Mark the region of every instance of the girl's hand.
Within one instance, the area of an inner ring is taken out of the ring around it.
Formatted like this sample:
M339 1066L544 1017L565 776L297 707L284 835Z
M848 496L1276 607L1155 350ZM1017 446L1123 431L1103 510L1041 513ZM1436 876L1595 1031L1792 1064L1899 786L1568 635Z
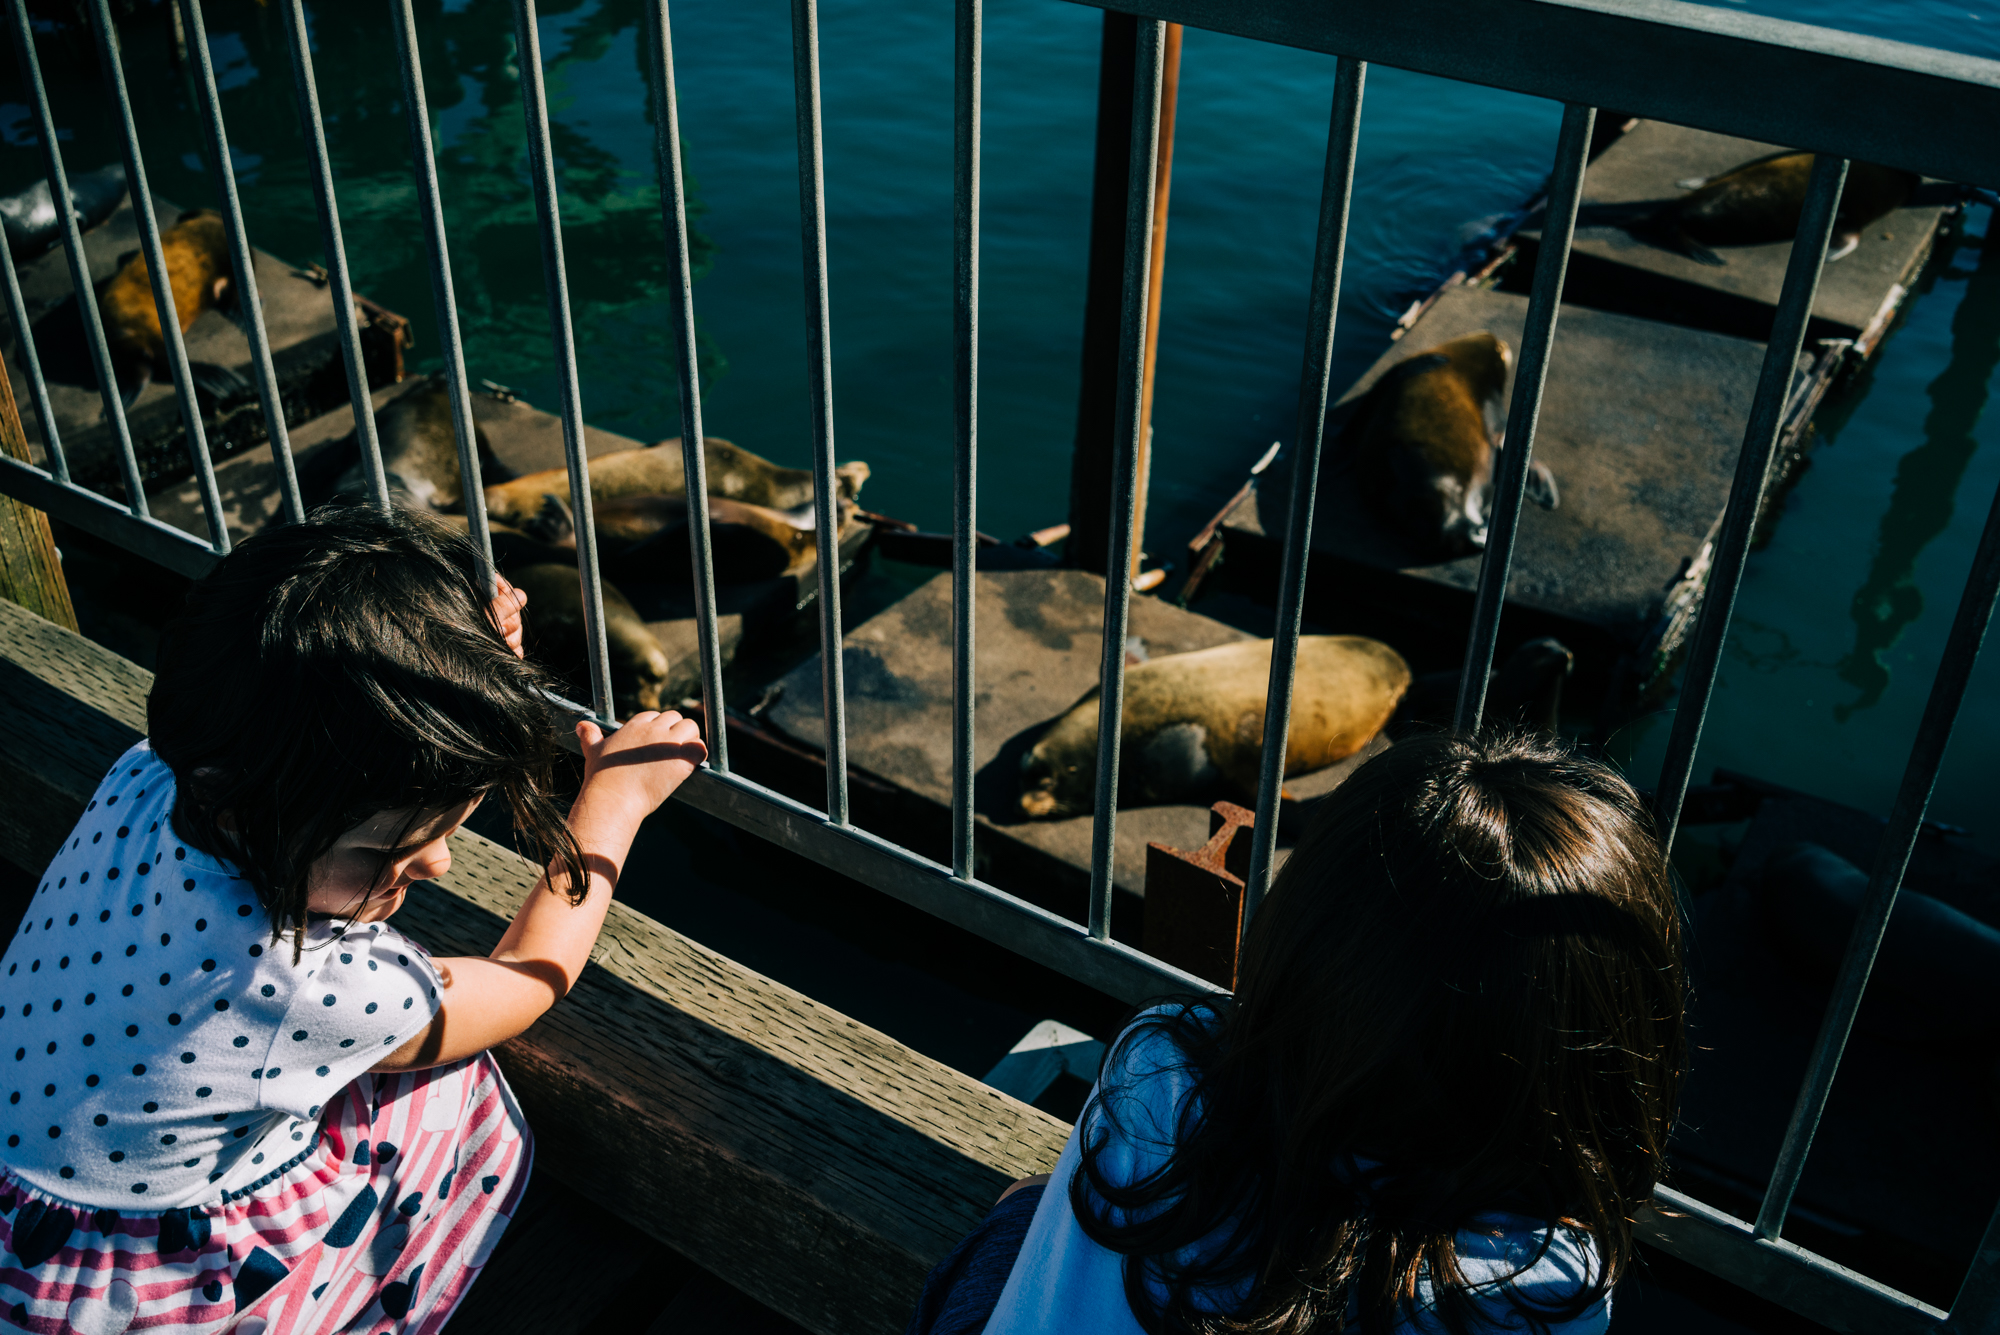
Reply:
M579 802L609 801L625 809L634 818L642 818L662 804L707 756L696 724L673 711L638 713L607 737L593 721L579 721L576 730L586 767Z
M527 594L514 586L496 572L497 593L489 605L489 614L509 646L518 657L524 657L523 626L522 612L527 601Z

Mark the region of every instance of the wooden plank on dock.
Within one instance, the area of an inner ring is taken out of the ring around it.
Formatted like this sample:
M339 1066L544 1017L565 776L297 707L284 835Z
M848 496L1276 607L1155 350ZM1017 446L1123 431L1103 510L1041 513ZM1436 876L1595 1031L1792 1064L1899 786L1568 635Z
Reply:
M1759 340L1768 338L1791 247L1790 241L1720 248L1721 266L1705 265L1682 253L1636 237L1605 216L1648 202L1669 203L1687 193L1679 183L1710 178L1781 149L1776 146L1654 121L1641 121L1607 148L1588 168L1565 290L1567 301L1696 326ZM1857 250L1824 268L1807 337L1859 337L1888 302L1900 298L1929 251L1936 230L1952 206L1922 194L1864 229ZM1532 272L1540 235L1538 215L1515 236L1522 247L1512 280L1524 285Z
M1561 502L1555 510L1524 506L1508 592L1509 603L1632 646L1656 627L1669 586L1699 557L1724 506L1765 349L1743 339L1566 304L1557 329L1533 453L1558 479ZM1325 621L1336 616L1343 601L1394 599L1450 609L1468 607L1481 561L1477 556L1426 565L1358 489L1341 456L1338 428L1347 410L1395 364L1454 338L1486 329L1518 348L1528 300L1518 294L1462 286L1446 289L1411 329L1342 395L1334 411L1313 532L1314 569L1308 585ZM1231 504L1220 520L1229 548L1282 544L1289 491L1289 458L1283 456Z
M19 267L20 282L41 365L75 482L111 494L122 494L120 466L103 411L63 248L59 246ZM288 426L310 421L349 399L346 372L338 344L331 296L323 276L253 249L256 277ZM203 426L213 453L221 458L266 438L247 338L230 316L211 310L200 315L184 334L189 361L221 366L241 375L247 390L218 404ZM149 384L126 414L148 490L191 475L184 429L170 378ZM402 376L402 350L408 343L408 322L358 297L357 309L370 385L378 388L395 383ZM140 247L136 217L128 197L104 223L82 235L93 284L101 288ZM0 320L0 346L38 463L42 454L42 429L33 412L15 330ZM183 209L155 194L154 209L163 229L173 226Z
M1061 1123L613 902L592 962L567 1000L498 1055L538 1134L536 1163L592 1202L818 1335L890 1335L903 1329L924 1275L981 1218L1007 1180L1050 1168L1068 1132ZM84 639L0 602L0 774L10 798L0 809L0 857L39 869L70 828L104 770L141 730L151 675ZM453 838L453 870L442 882L412 895L397 924L439 954L487 953L536 879L536 868L499 846L465 832Z

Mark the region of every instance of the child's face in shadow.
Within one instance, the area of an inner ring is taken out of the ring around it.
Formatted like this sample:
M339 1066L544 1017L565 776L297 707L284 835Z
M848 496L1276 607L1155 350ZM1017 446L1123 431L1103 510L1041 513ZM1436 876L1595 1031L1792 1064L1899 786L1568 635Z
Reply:
M477 798L444 811L391 810L379 813L345 832L312 866L307 911L364 922L384 921L401 908L410 884L443 876L452 865L446 839L460 828L480 803Z

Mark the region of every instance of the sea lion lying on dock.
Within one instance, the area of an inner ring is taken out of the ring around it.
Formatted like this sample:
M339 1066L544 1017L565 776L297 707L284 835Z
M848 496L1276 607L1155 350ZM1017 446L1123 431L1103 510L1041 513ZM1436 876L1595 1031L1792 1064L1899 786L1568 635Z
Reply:
M435 511L458 511L464 507L463 485L449 388L442 375L431 375L425 385L404 392L373 414L389 489L396 502L410 508ZM335 492L340 498L357 501L370 499L365 462L358 459L336 482ZM482 472L499 468L483 429L474 423L474 435Z
M589 702L590 682L580 584L574 547L556 546L506 525L489 525L494 564L501 574L530 597L522 612L527 652L563 677L573 700ZM612 693L620 718L640 709L658 709L671 662L665 651L623 592L607 579L602 582ZM470 528L464 515L442 515L441 520L463 534Z
M1754 245L1792 240L1797 234L1815 154L1785 149L1743 164L1717 176L1690 183L1693 192L1625 225L1634 236L1714 267L1727 262L1710 247ZM1836 214L1829 261L1841 259L1858 247L1861 229L1907 202L1921 181L1917 173L1854 160L1850 166Z
M0 226L4 226L10 255L18 263L34 258L61 241L62 229L47 180L41 180L14 194L0 198ZM124 165L115 163L97 170L68 178L73 208L80 231L86 231L106 221L126 195L127 185Z
M722 438L709 437L704 440L704 457L709 495L779 510L790 510L812 501L814 475L808 470L783 468ZM593 509L621 497L685 495L687 487L679 438L645 448L604 454L589 460ZM549 469L486 488L488 513L494 520L530 531L545 507L547 495L566 502L569 494L567 469ZM840 500L855 501L870 471L866 463L854 460L835 469Z
M1121 806L1205 800L1216 788L1247 802L1255 799L1271 658L1271 641L1261 639L1155 658L1126 669L1121 739ZM1360 750L1388 721L1412 680L1408 665L1390 646L1359 636L1303 636L1300 642L1285 770L1287 777L1322 769ZM1100 704L1095 688L1064 714L1023 758L1021 808L1030 818L1074 816L1093 811Z
M581 702L591 697L588 642L578 570L574 564L538 563L505 570L506 578L529 595L523 614L526 652L562 677ZM628 599L608 580L601 587L614 707L621 718L640 711L664 708L661 693L669 677L669 658Z
M715 496L708 503L712 562L718 584L744 583L796 573L810 565L817 556L815 511L811 503L785 511ZM603 568L623 578L684 584L692 577L687 531L686 496L620 496L595 509L595 524ZM843 525L856 507L844 498L836 504Z
M1342 431L1341 447L1367 500L1398 527L1424 559L1442 561L1473 554L1485 546L1496 453L1504 438L1498 424L1512 352L1503 339L1483 330L1447 342L1398 362L1371 387ZM1559 499L1555 480L1544 464L1532 463L1526 494L1545 508L1555 508Z
M164 333L143 253L133 255L99 292L98 303L118 390L128 409L153 380L169 376ZM209 310L223 310L234 306L233 270L221 215L210 209L184 212L175 225L162 233L161 243L180 332L184 335L200 315ZM247 382L228 368L200 362L189 365L194 386L215 399L249 392Z

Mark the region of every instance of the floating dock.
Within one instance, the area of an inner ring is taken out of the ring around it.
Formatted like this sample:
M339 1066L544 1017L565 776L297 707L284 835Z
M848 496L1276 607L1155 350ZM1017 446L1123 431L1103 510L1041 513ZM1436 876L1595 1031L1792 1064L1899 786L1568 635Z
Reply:
M1594 159L1587 170L1565 287L1565 301L1762 340L1768 339L1791 248L1790 242L1718 248L1722 266L1707 265L1681 253L1641 239L1604 219L1648 203L1668 204L1687 193L1682 183L1709 179L1760 157L1783 151L1781 147L1653 121L1638 121ZM1878 339L1930 252L1936 230L1953 205L1922 186L1910 202L1864 228L1856 251L1824 267L1806 339L1838 338L1864 341L1863 353ZM1537 213L1514 236L1520 254L1508 273L1507 283L1525 292L1539 248L1541 219Z
M1750 340L1567 305L1560 315L1533 452L1559 482L1560 505L1549 511L1529 503L1522 512L1509 587L1510 613L1502 645L1554 633L1578 648L1658 657L1685 633L1690 600L1681 586L1706 572L1705 553L1723 511L1765 347ZM1438 295L1407 333L1341 396L1329 419L1307 586L1310 617L1338 630L1362 623L1394 644L1408 636L1460 653L1481 557L1426 564L1358 489L1341 451L1339 431L1357 402L1391 367L1440 343L1478 331L1491 331L1518 348L1529 300L1522 295L1459 284ZM1290 498L1290 459L1282 455L1223 509L1215 523L1231 565L1231 588L1254 590L1274 584ZM1412 627L1401 634L1380 628L1387 607ZM1814 383L1812 359L1801 358L1800 387Z
M977 875L1056 911L1079 914L1086 899L1093 820L1090 816L1031 821L1019 809L1021 759L1048 728L1099 683L1105 589L1101 576L1069 569L980 572L976 608L975 812ZM945 573L845 634L843 649L849 767L862 781L850 790L856 824L948 861L952 774L951 577ZM1135 901L1143 896L1148 842L1198 850L1210 836L1207 804L1121 808L1116 825L1114 884ZM1140 595L1132 599L1127 652L1133 660L1186 652L1251 638L1228 624ZM787 743L817 760L823 745L820 658L816 655L780 679L751 721L769 734L764 749ZM1354 766L1345 762L1286 785L1298 802L1308 802L1336 784ZM732 755L745 746L732 731Z
M114 497L122 496L122 467L104 411L65 252L60 245L18 267L22 293L59 432L75 482ZM347 403L350 395L329 290L322 270L299 268L259 250L253 250L257 283L289 430ZM212 452L217 460L266 439L247 337L229 316L213 310L202 313L184 334L189 361L210 363L239 373L246 389L218 403L203 425ZM183 422L171 378L158 378L125 413L148 491L192 475ZM355 299L370 387L392 386L403 377L402 355L410 340L407 321L364 298ZM128 197L104 223L82 234L93 285L102 287L140 248L136 215ZM15 330L4 320L0 346L36 463L45 463L43 427L35 412ZM152 202L163 232L180 217L182 208L156 195Z

